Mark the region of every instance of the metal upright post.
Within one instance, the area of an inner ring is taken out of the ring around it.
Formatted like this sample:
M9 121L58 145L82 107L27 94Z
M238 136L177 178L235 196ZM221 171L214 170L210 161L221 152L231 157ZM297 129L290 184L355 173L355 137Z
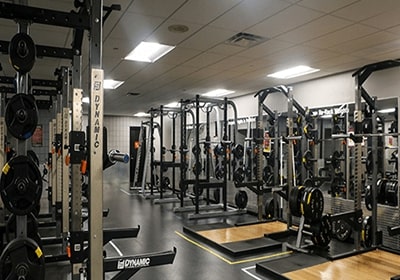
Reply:
M223 211L227 211L227 183L228 167L227 169L228 161L228 115L227 113L228 109L228 105L227 98L224 98L224 109L223 114L224 112L223 125L224 129L222 137L223 144L224 150L223 162L224 170L224 184L222 193L223 205Z
M355 162L354 167L354 212L361 210L361 200L362 178L363 169L362 164L362 137L355 138L354 155ZM355 77L355 107L354 114L355 134L361 135L362 131L362 102L361 104L362 87L359 81L359 77L357 74ZM360 231L354 231L354 240L355 250L360 250L361 245L360 242L361 238ZM354 222L361 224L359 220Z
M256 158L257 162L256 166L256 170L257 192L258 190L257 197L258 219L260 222L263 218L263 197L262 193L263 181L263 170L264 166L263 159L263 146L262 148L263 142L264 133L263 112L263 102L258 102L258 112L257 125L256 146L257 151Z
M196 106L196 122L192 124L196 125L195 126L195 161L194 165L196 169L195 175L195 182L194 186L195 198L195 214L199 214L199 191L198 193L199 187L199 176L200 170L196 170L199 168L198 162L200 161L199 144L200 123L199 116L200 110L199 105L200 107L199 99L199 95L196 95L196 102L195 100Z
M186 114L185 105L182 99L180 103L181 105L181 119L180 150L180 185L179 183L180 191L180 207L184 207L184 201L186 182L185 184L187 168L186 165L187 164L186 159L187 150L186 135Z
M56 212L56 220L57 236L61 238L62 228L62 199L63 191L62 193L63 171L62 173L63 168L62 149L63 149L62 144L62 102L63 96L58 94L57 99L57 105L56 124L56 128L55 139L56 147L55 151L56 157Z
M377 242L377 186L378 166L379 168L378 159L378 137L372 137L371 142L372 156L373 164L372 183L371 187L372 205L372 219L371 223L372 231L372 245L374 246L378 245ZM377 114L374 108L372 115L372 133L375 134L377 133L377 119L376 121Z
M66 146L69 145L69 126L70 122L69 107L70 83L69 68L65 67L61 67L62 87L63 100L62 119L62 143L61 152L62 174L62 231L64 240L65 240L69 231L69 173L69 167L66 163L66 158L69 152ZM65 249L64 245L62 249ZM65 245L65 242L62 243Z
M71 163L71 236L74 236L78 232L82 232L82 190L81 185L82 181L81 176L82 178L80 167L82 160L83 159L75 158L74 153L79 151L83 151L83 147L79 147L78 143L73 143L75 136L78 133L82 131L82 100L83 93L81 82L81 56L76 55L73 59L72 84L73 89L72 102L72 127L70 143ZM80 271L82 267L82 263L76 262L75 261L71 263L72 268L71 273L72 280L80 280ZM84 133L82 132L83 136L84 139Z
M160 168L159 172L160 176L159 181L159 185L160 199L163 199L163 191L162 187L163 183L164 172L163 168L165 155L164 154L164 146L163 148L164 142L164 132L163 134L164 127L163 108L162 104L160 107L160 132L159 130L160 141L159 139L160 145Z
M287 192L289 196L290 194L292 189L294 185L295 175L293 171L294 166L293 165L293 159L294 155L293 146L293 139L289 138L288 142L288 146L287 169L287 178L288 188ZM293 96L290 90L289 90L287 95L288 99L288 112L287 121L288 133L288 137L292 137L293 135ZM287 205L286 213L287 211L287 225L289 229L292 225L292 217L289 206L289 202Z
M156 183L156 181L154 171L154 126L154 116L153 109L151 109L150 125L149 129L150 145L150 183L151 181L150 188L150 195L153 196L153 189Z
M90 87L90 110L89 127L90 147L88 148L90 152L90 163L89 180L90 194L89 203L90 207L89 218L89 279L94 280L104 279L103 258L103 168L102 164L103 160L103 100L104 96L103 87L104 74L102 68L102 31L103 9L103 0L91 0L91 10L90 49L90 58L89 58L91 78Z

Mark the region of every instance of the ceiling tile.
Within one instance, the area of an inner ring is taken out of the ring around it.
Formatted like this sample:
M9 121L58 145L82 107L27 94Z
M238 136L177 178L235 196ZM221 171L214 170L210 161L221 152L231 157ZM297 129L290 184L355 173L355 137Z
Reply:
M195 57L184 63L184 65L196 67L200 68L205 67L223 59L225 56L217 54L211 53L203 53Z
M282 35L277 37L277 39L291 42L296 43L302 43L304 42L332 32L347 26L352 22L328 15L323 17L322 17L315 20L290 31Z
M386 12L370 18L361 22L361 23L380 29L387 29L395 26L400 24L399 10L396 11L392 11Z
M373 33L377 31L377 29L363 25L359 24L354 24L344 28L317 38L309 41L304 44L318 48L326 48L358 38L360 38Z
M298 27L319 17L323 15L322 13L317 11L295 5L294 5L270 17L256 25L246 30L246 32L251 33L262 36L266 36L268 38L272 38L278 35Z
M219 44L214 47L209 49L208 52L213 53L224 55L233 55L240 52L244 50L244 48L242 47L232 45L224 44Z
M222 71L226 70L230 70L231 68L236 67L243 64L252 61L250 60L252 59L238 56L231 56L208 66L208 68L212 69L216 69Z
M305 7L327 13L330 13L338 9L342 8L351 4L360 0L338 0L330 1L310 0L303 0L297 3L297 4Z
M135 42L137 43L145 39L163 22L163 18L158 17L146 16L138 14L126 12L122 17L119 23L109 36L110 39L119 39L126 40L129 42Z
M178 46L166 55L161 58L158 62L166 64L175 65L179 65L199 55L201 52L197 50L185 48Z
M181 20L201 24L207 24L215 19L239 3L240 3L240 0L217 0L219 1L211 0L204 0L200 1L196 0L190 0L185 3L179 10L172 15L172 19Z
M148 66L148 63L143 62L131 61L123 60L115 67L109 75L114 79L121 80L126 80L133 75Z
M400 35L400 25L397 25L397 26L387 29L386 31L399 35Z
M160 17L167 17L176 10L184 3L187 1L183 0L167 0L169 1L161 0L134 0L127 10L130 12L146 15Z
M209 49L219 44L225 42L229 38L235 34L235 32L229 30L207 26L200 30L192 36L187 39L180 44L183 47L195 49L204 51Z
M386 11L395 10L399 10L400 5L400 1L394 0L382 0L378 1L372 0L362 0L356 2L333 13L333 15L345 18L352 21L356 22L364 20L368 18L373 17L382 13Z
M289 4L279 0L273 0L269 1L261 0L247 0L242 2L221 16L211 23L212 26L230 29L239 32L244 30L258 23L264 19L271 16L289 6Z
M395 50L400 48L400 38L396 39L394 38L392 39L394 40L383 43L382 44L378 42L374 45L368 48L364 48L358 51L353 51L352 55L359 57L371 58L379 56L386 53L391 52ZM397 59L397 57L393 57L390 59Z
M386 32L381 32L377 33L374 33L367 36L348 41L338 45L331 47L327 48L333 51L336 51L341 53L348 54L352 52L361 50L367 48L393 40L393 34Z

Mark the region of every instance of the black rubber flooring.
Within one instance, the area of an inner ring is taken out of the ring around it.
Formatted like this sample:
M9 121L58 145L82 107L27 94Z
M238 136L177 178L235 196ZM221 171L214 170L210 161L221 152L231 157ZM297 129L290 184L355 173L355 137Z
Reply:
M261 262L256 265L256 271L259 273L268 277L272 277L275 279L286 279L282 274L293 271L319 264L327 262L327 259L317 255L313 255L300 253L292 253L291 255L285 256L281 258L269 261Z
M200 227L210 224L231 224L256 221L256 217L245 215L226 218L219 218L196 220L187 220L187 214L176 214L171 210L180 205L168 204L153 205L152 201L144 198L139 194L129 191L129 184L116 180L110 180L104 184L104 208L110 208L109 217L104 218L104 228L119 228L140 226L140 230L137 238L114 240L104 247L109 257L118 256L120 252L125 256L169 250L176 246L177 254L173 264L142 269L130 279L162 280L166 279L177 280L189 280L233 279L246 280L254 279L265 280L269 278L256 274L254 265L261 260L242 259L238 261L218 252L207 246L200 244L189 236L183 234L183 227L196 225ZM46 280L59 280L70 279L70 272L71 268L69 262L46 264ZM274 257L273 253L266 253L260 257L270 258ZM112 273L106 275L106 279L111 279ZM53 249L59 252L60 249Z

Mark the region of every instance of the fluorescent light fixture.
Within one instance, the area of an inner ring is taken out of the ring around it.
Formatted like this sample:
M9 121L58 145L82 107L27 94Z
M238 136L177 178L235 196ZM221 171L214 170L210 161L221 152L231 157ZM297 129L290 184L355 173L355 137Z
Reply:
M380 110L376 111L379 113L391 113L395 112L396 109L394 108L389 108Z
M162 57L175 48L175 46L166 45L153 42L141 42L138 46L129 53L125 58L127 60L132 60L137 61L148 62L152 63L156 61Z
M177 108L180 107L181 103L180 105L180 102L172 102L164 106L165 107L173 108Z
M297 66L280 71L268 75L268 77L276 78L281 79L288 79L304 75L309 74L320 71L320 69L311 68L311 67L303 65L298 65L300 66Z
M123 81L119 81L111 79L105 79L104 82L104 89L115 89L122 85L125 82Z
M215 89L217 90L213 90L206 93L202 94L202 96L211 97L220 97L228 95L234 93L235 91L228 90L224 89Z
M86 103L89 104L90 102L89 97L83 97L82 99L82 103Z
M150 117L150 114L143 112L139 112L133 115L136 117Z

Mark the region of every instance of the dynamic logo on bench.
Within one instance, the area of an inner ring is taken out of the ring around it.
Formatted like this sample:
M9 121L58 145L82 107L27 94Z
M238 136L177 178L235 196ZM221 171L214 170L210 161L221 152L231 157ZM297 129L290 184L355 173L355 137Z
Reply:
M117 267L118 270L126 269L137 268L146 267L150 266L150 258L134 258L130 259L122 259L118 260Z

